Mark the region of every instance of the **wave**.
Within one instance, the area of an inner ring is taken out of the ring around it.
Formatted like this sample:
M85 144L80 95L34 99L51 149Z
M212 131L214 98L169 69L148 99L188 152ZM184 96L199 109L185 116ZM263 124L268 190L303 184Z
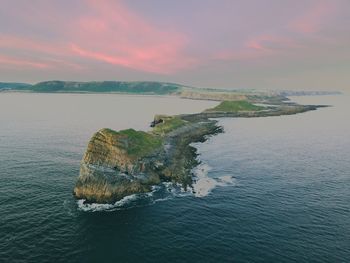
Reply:
M113 211L122 209L126 209L132 207L136 202L139 199L147 197L147 196L152 193L149 193L145 194L133 194L125 197L118 201L113 204L109 204L89 203L85 203L86 199L81 199L77 200L78 209L81 211L88 212L110 211Z
M209 171L213 168L209 166L209 165L205 163L202 163L193 169L194 178L194 182L192 188L193 188L193 192L196 197L204 197L210 194L215 187L222 186L235 185L235 179L233 176L227 175L222 176L215 178L208 176Z
M134 194L125 197L118 201L113 204L86 203L84 199L77 200L78 210L85 212L91 212L112 211L129 209L134 207L145 206L153 204L157 202L164 201L169 199L177 195L177 188L173 187L171 183L163 183L162 185L152 186L152 191L148 193Z
M86 212L91 212L112 211L129 209L135 207L151 205L155 203L169 200L178 197L192 196L201 198L209 195L214 188L221 186L235 185L235 180L231 175L226 175L215 178L211 177L208 175L212 167L205 163L201 163L192 170L194 177L194 181L191 187L184 189L180 184L176 184L169 182L164 182L159 185L152 186L152 191L148 193L134 194L127 196L113 204L86 203L84 199L77 200L78 210Z

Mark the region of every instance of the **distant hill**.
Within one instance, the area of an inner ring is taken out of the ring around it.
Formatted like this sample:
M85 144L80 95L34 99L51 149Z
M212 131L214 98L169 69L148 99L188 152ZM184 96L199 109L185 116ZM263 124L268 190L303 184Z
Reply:
M32 86L31 90L35 92L118 92L122 93L143 94L155 94L160 95L173 94L180 91L182 87L181 85L171 83L155 82L135 82L113 81L91 82L81 82L59 81L49 81L38 83Z
M247 90L207 89L186 86L174 83L151 81L93 81L89 82L63 81L55 80L51 81L40 82L34 85L23 83L16 83L0 82L0 91L26 91L42 93L117 93L155 95L175 95L182 98L206 100L224 101L222 100L235 101L249 99L259 104L264 98L271 102L273 98L278 103L286 99L287 96L325 95L342 94L338 92L328 91L267 91Z
M0 90L30 90L32 86L31 84L23 83L4 82L0 82Z

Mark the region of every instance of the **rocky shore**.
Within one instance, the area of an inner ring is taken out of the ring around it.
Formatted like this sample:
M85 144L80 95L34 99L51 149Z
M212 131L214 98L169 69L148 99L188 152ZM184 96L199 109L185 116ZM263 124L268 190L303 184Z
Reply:
M103 129L94 134L89 143L81 163L79 176L74 189L74 196L79 199L84 199L88 202L111 203L119 200L128 195L147 192L151 191L151 187L165 181L181 184L185 188L192 186L192 168L198 165L196 149L190 145L195 142L203 142L210 136L223 132L223 128L217 125L217 121L211 118L234 117L258 117L275 116L295 114L317 109L323 105L302 105L291 103L284 103L272 106L256 106L248 102L238 102L232 101L228 103L223 103L216 107L197 114L188 114L173 116L156 115L153 123L153 130L149 132L137 131L130 129L117 132L109 129Z

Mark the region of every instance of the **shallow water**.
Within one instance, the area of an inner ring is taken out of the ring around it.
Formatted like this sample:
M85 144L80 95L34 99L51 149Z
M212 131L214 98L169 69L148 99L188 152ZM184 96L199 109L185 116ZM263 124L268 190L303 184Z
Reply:
M146 129L156 112L170 114L200 111L216 104L212 102L184 100L166 97L161 98L138 96L83 94L20 94L0 93L0 261L7 262L221 262L348 262L350 258L350 146L349 100L347 96L301 97L292 99L307 103L323 103L335 106L293 116L245 119L221 119L225 132L201 144L197 144L202 164L194 170L197 177L194 194L179 187L166 184L154 188L151 194L130 196L114 205L105 207L97 205L83 206L73 199L72 191L79 169L79 164L87 142L93 132L103 127Z

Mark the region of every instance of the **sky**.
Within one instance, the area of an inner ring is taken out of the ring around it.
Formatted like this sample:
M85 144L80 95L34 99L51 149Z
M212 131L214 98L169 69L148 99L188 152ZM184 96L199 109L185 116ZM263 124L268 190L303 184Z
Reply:
M0 0L0 81L10 81L34 83L47 80L75 80L79 81L104 80L145 80L174 82L198 87L213 88L244 89L332 90L350 90L350 0L156 0Z

